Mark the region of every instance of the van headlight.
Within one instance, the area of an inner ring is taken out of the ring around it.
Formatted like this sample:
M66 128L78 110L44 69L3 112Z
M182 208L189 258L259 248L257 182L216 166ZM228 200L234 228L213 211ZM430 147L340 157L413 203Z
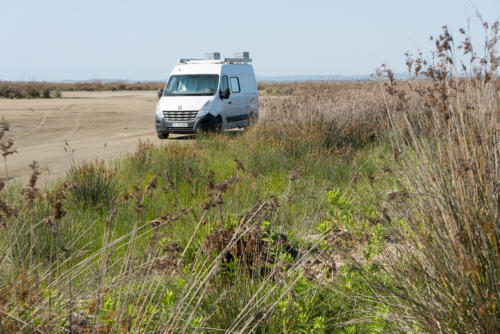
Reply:
M206 102L197 114L197 117L201 117L206 115L209 112L211 104L211 102L210 100Z
M162 110L161 112L160 103L157 103L156 110L156 115L158 118L162 118L164 116Z

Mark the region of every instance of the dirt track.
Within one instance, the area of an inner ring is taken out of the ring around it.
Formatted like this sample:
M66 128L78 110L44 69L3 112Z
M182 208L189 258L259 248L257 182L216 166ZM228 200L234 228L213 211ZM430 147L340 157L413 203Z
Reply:
M156 92L128 92L64 92L61 99L38 99L18 100L0 99L0 120L3 116L10 124L10 134L14 140L18 153L8 157L9 176L24 177L30 174L29 164L34 160L38 161L43 170L43 179L47 181L64 174L70 164L70 160L64 149L66 139L73 151L73 156L77 161L97 158L114 159L126 153L135 151L139 139L159 143L154 128L154 111L157 100ZM2 162L0 170L0 178L5 174Z

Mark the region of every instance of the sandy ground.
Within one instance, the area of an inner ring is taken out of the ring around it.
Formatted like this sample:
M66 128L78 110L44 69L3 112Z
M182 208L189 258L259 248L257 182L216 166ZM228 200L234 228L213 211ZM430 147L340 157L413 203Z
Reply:
M30 175L29 164L35 159L43 169L42 178L44 182L51 180L63 175L71 164L71 160L64 148L66 140L73 153L73 158L77 161L99 158L108 160L120 157L126 153L135 151L139 139L156 143L167 143L183 137L175 135L173 140L160 141L156 136L154 125L154 111L157 100L156 92L146 91L137 92L64 92L61 99L32 99L20 100L0 99L0 116L10 123L10 135L14 140L18 153L8 156L8 166L9 176L24 180ZM0 177L5 176L3 161L0 165Z

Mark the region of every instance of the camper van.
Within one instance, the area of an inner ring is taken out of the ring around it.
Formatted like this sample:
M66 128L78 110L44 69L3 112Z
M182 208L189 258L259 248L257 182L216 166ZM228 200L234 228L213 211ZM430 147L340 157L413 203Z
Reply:
M225 129L245 127L258 120L258 96L256 80L248 52L236 52L233 58L221 58L218 52L204 54L206 59L189 59L181 58L178 65L174 67L164 88L157 91L159 100L156 107L155 126L159 139L166 139L171 134L179 133L184 134L196 133L198 130L205 131L221 132Z

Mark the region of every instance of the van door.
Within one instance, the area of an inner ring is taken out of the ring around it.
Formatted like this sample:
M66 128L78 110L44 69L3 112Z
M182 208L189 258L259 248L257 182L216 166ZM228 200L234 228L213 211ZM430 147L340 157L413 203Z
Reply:
M223 106L222 111L222 115L229 123L231 116L233 116L233 97L231 93L228 99L226 99L222 100L222 104ZM229 88L229 79L228 75L224 74L223 74L221 78L220 91L222 91L227 88Z
M247 118L246 103L244 93L243 95L241 84L238 76L232 74L229 78L229 83L231 92L232 108L231 116L228 120L234 123L241 122Z

